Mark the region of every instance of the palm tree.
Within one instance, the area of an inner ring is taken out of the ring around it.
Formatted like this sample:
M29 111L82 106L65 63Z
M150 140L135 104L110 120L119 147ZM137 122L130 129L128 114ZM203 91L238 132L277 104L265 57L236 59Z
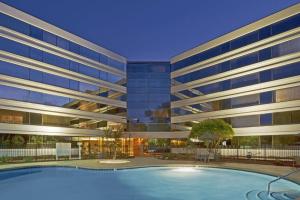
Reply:
M124 129L122 125L117 125L119 126L114 126L114 128L106 127L108 128L104 129L104 136L107 138L113 139L110 141L108 141L107 146L109 146L109 148L113 150L113 159L115 160L117 156L117 150L119 145L119 141L121 137L122 139Z
M213 152L214 154L217 152L217 148L222 140L229 139L230 139L234 136L234 132L230 124L226 123L224 120L218 119L207 119L198 123L193 125L189 138L196 138L203 141L209 153Z

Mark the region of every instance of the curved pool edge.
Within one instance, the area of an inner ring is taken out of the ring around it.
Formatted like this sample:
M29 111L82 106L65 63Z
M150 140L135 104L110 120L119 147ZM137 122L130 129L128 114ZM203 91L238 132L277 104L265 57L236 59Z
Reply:
M71 168L85 170L106 171L114 171L127 170L134 169L149 168L170 167L195 167L212 168L223 169L240 171L244 172L255 173L263 175L267 175L276 178L279 176L277 175L266 172L262 172L257 170L247 169L235 167L222 166L205 164L201 165L201 164L171 164L149 165L138 165L127 167L128 166L118 167L97 168L85 166L64 165L58 164L51 164L47 165L43 164L38 164L32 163L35 165L18 166L14 166L2 168L0 168L0 173L6 171L20 170L24 169L45 168L56 168L54 167L61 168ZM287 177L282 179L296 184L300 186L300 180L296 180L291 177ZM257 164L255 164L259 167L261 165Z

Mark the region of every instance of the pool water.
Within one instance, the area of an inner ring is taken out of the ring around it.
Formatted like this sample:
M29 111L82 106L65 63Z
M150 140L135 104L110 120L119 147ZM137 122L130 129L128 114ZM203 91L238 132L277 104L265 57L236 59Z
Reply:
M17 170L13 170L0 172L0 200L18 200L22 199L29 200L105 200L222 200L226 199L235 200L241 200L245 199L245 194L252 190L265 190L267 183L276 177L254 173L232 170L212 168L173 168L159 167L119 170L115 171L109 170L89 170L72 168L54 167L47 167L45 168L34 168ZM285 180L281 180L272 186L272 191L300 190L300 186L294 183Z

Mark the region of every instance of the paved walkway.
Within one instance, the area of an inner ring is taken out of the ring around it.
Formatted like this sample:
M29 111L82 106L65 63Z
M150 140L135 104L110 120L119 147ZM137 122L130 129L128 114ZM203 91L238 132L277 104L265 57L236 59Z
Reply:
M116 169L125 168L143 167L152 166L196 166L194 165L209 167L215 167L235 169L250 171L255 172L264 173L276 176L280 176L288 173L296 169L295 168L269 165L241 163L222 162L214 163L212 162L207 164L202 162L196 161L190 161L168 160L163 160L155 158L149 157L136 157L138 158L129 159L130 161L129 163L117 164L107 164L99 163L99 160L94 159L92 160L82 160L62 161L40 162L29 163L11 164L0 165L0 169L7 169L28 167L35 166L65 166L85 168L94 169L111 169L118 168ZM300 172L296 173L287 178L299 184L300 184Z

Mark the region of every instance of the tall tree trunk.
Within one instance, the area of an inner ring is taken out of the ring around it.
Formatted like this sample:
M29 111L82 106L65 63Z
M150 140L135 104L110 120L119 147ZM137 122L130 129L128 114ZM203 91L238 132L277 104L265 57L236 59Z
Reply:
M115 160L117 156L117 147L118 146L114 145L114 151L113 160Z

